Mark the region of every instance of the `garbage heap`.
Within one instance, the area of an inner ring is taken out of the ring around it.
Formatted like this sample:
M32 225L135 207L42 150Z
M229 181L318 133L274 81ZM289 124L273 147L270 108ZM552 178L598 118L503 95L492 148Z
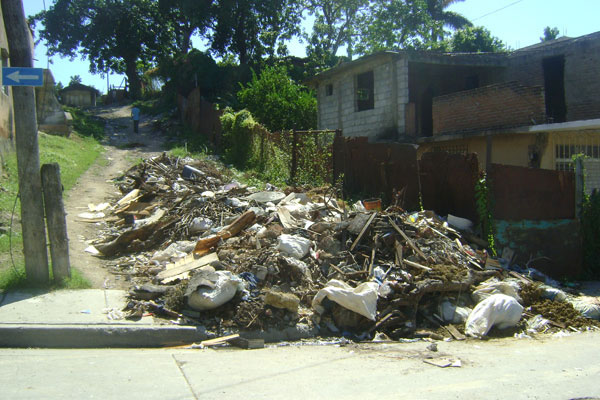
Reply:
M360 202L350 207L335 197L335 191L329 188L302 192L288 190L281 192L270 186L264 192L232 181L224 169L213 162L170 157L165 154L134 166L115 182L123 195L111 205L89 207L101 227L100 236L93 245L99 256L110 260L111 271L131 281L130 301L125 308L129 318L138 318L148 313L183 324L197 324L216 334L295 327L312 330L320 335L350 335L360 339L393 339L421 337L462 339L467 336L482 337L490 334L509 335L564 329L579 330L599 325L600 307L596 299L577 296L574 289L562 290L557 283L533 269L523 269L507 260L491 258L485 249L486 243L469 232L461 232L431 211L409 213L394 205L382 210L366 210Z

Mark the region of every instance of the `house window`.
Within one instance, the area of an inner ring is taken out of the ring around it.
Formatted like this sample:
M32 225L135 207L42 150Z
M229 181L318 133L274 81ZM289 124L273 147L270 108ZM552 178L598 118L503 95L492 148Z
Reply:
M325 95L328 96L332 96L333 94L333 84L327 84L325 88Z
M356 80L356 106L357 111L369 110L374 108L374 76L373 71L369 71L364 73L357 75Z
M1 49L0 48L1 62L0 68L7 67L8 67L8 52L5 48ZM8 86L4 85L3 84L0 91L6 95L10 94L9 93L9 89Z

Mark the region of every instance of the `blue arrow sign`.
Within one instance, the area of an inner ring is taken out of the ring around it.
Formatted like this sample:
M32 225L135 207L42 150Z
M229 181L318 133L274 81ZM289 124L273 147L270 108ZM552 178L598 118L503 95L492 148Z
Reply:
M2 70L2 84L6 86L43 86L43 68L10 67L4 67Z

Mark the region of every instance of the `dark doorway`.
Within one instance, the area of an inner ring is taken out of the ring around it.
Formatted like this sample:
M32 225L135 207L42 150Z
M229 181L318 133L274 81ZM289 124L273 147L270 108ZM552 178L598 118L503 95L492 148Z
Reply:
M429 86L424 92L422 96L421 102L420 113L420 136L433 136L433 116L432 112L433 98L433 89Z
M549 122L566 122L566 109L564 83L564 68L565 63L564 56L557 56L555 57L545 58L543 61L544 81L546 113Z

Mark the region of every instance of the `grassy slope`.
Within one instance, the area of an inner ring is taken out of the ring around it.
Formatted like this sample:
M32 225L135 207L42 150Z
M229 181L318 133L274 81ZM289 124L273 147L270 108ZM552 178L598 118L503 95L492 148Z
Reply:
M40 164L57 162L60 166L62 183L66 192L75 184L79 176L93 164L102 151L102 147L96 139L99 131L103 126L101 122L96 121L83 114L76 116L76 126L81 131L74 133L68 138L39 133ZM11 239L7 233L0 235L0 288L14 287L23 284L23 280L21 276L23 268L22 240L19 223L20 217L20 204L17 202L13 219ZM3 174L0 178L0 225L7 227L11 224L11 216L18 190L18 175L16 154L12 153L6 159L3 168ZM74 270L72 281L67 283L67 287L86 287L85 280ZM10 252L10 240L12 240L12 254L18 273L13 270Z

